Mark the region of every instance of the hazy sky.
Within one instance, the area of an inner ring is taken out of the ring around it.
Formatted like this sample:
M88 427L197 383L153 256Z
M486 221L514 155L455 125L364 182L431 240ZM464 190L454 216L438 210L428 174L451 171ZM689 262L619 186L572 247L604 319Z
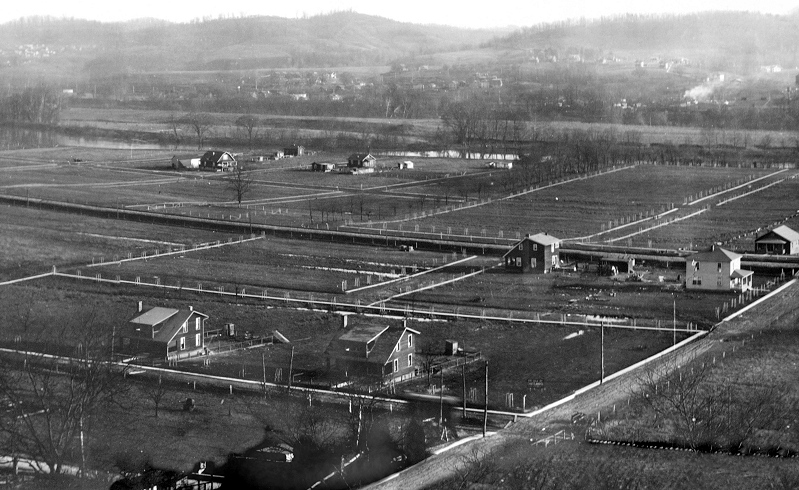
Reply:
M379 15L404 22L445 24L466 27L491 27L511 25L522 26L557 20L585 17L590 18L623 13L679 13L706 10L749 10L782 15L799 6L799 0L587 0L564 0L556 1L534 0L459 1L443 0L184 0L135 0L131 1L87 0L11 0L0 9L0 23L26 16L41 15L82 18L105 21L114 21L145 17L152 17L179 22L208 16L215 17L222 14L274 15L284 17L297 17L348 9L367 14Z

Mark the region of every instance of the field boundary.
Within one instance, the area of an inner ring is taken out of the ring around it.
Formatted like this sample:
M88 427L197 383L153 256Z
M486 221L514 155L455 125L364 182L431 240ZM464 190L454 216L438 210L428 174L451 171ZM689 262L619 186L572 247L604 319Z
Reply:
M709 208L704 208L692 213L685 216L679 217L651 227L643 229L633 233L620 237L604 240L608 243L611 243L633 237L634 236L662 227L687 219L698 215L704 212L708 211Z
M605 328L686 333L696 333L697 329L681 328L664 328L639 325L627 325L611 323L595 323L560 320L545 320L538 318L506 317L445 311L426 310L410 308L406 305L399 307L385 306L385 299L370 305L337 301L335 296L333 299L301 298L297 297L268 295L265 288L261 294L248 293L244 290L238 291L226 291L223 286L193 287L132 281L128 280L103 278L98 274L94 276L88 276L58 272L47 274L64 278L119 285L128 285L150 287L236 297L274 301L287 304L291 303L312 309L322 306L332 310L360 312L366 310L381 316L390 316L405 317L412 315L417 317L467 319L501 321L515 323L592 328Z
M745 307L735 312L721 320L718 324L714 325L713 329L714 328L722 323L733 319L737 317L766 300L792 285L798 281L797 279L792 279L785 284L755 301L751 303Z
M183 247L179 250L160 253L157 252L152 255L146 255L147 252L142 252L142 256L137 257L128 256L130 258L107 261L95 262L85 265L85 267L98 267L108 265L118 265L124 262L143 260L158 258L172 255L183 254L194 251L201 251L230 245L234 245L257 240L261 240L265 237L262 235L248 238L239 237L238 241L231 238L227 242L218 241L208 244L200 244L190 248Z
M744 197L761 191L769 188L785 181L786 179L784 178L779 180L758 188L740 195L731 197L716 203L716 207L724 205L730 202Z
M761 180L763 180L783 172L787 171L789 169L782 169L777 171L761 177L750 180L746 182L735 187L711 194L687 203L685 205L691 206L702 201L739 189L745 187Z
M486 269L482 267L482 269L447 280L437 283L404 292L399 293L392 296L370 304L369 306L374 306L375 304L384 303L403 296L439 287L462 280L484 273ZM489 269L489 270L499 266L495 265Z
M391 280L347 290L344 294L348 294L376 287L384 286L389 284L418 277L425 274L434 272L443 269L447 267L465 262L476 258L478 256L472 256L462 259L430 269L413 274L392 279Z

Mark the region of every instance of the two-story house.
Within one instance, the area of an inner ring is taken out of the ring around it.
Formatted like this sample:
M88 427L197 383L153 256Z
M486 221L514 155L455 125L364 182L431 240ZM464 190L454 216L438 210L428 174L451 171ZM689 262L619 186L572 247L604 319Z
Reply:
M225 151L213 150L209 150L200 157L200 166L201 170L214 171L232 171L237 166L237 162L232 154Z
M153 358L172 359L178 359L203 354L205 350L204 334L205 330L205 322L209 316L194 310L191 306L186 309L180 309L160 307L151 308L144 311L140 302L136 316L121 328L119 334L119 340L114 342L117 352L129 355L147 355Z
M506 270L512 270L521 272L548 273L560 265L559 253L560 245L560 240L553 236L543 233L532 235L527 235L513 246L504 256L505 266Z
M742 255L726 250L714 244L709 251L697 253L686 258L686 267L685 284L687 289L693 289L727 291L731 290L744 292L752 288L753 271L741 270L741 261Z
M347 377L358 376L380 380L385 383L404 380L416 376L416 346L420 333L404 324L402 326L392 325L365 324L352 326L331 341L325 352L329 369L343 374Z

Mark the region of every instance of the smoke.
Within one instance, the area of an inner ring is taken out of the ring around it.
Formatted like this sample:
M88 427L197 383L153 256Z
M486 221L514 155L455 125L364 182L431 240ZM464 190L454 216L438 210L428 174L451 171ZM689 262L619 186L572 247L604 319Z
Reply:
M719 80L707 82L686 91L684 94L683 98L695 102L705 102L710 100L715 90L723 84L723 81Z

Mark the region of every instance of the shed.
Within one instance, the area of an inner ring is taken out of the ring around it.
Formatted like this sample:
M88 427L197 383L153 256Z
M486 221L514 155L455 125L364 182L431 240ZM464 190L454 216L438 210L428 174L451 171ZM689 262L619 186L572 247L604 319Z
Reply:
M414 167L414 162L410 161L402 161L404 162L399 162L397 165L398 169L413 169Z

